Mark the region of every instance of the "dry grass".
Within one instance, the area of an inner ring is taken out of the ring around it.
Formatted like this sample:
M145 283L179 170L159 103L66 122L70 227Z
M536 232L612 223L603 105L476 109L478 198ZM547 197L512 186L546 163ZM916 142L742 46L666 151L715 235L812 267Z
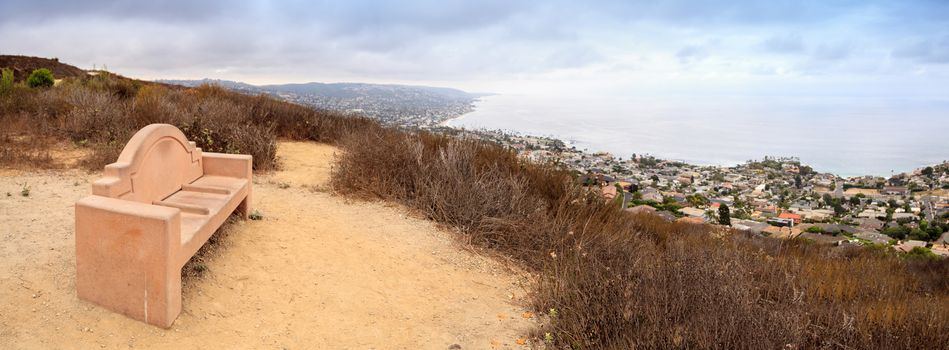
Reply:
M103 72L99 75L67 79L57 87L45 90L29 89L19 86L0 97L0 122L7 127L0 131L0 166L15 166L32 162L46 150L39 142L20 147L9 141L14 136L27 136L33 139L52 138L67 139L91 150L82 164L90 169L99 169L115 160L129 138L143 126L153 123L168 123L176 126L205 151L250 154L254 156L256 170L267 170L276 167L276 140L277 136L292 139L331 142L353 129L375 124L365 119L349 117L279 101L265 96L249 96L231 92L214 86L203 86L191 89L172 87L129 79Z
M708 225L672 224L652 215L628 215L575 185L573 180L563 169L520 161L513 153L483 142L381 129L346 136L340 143L345 150L333 175L333 185L339 192L364 198L380 198L402 202L434 220L459 228L468 242L506 254L537 273L539 282L533 301L537 312L555 314L547 329L538 330L537 339L549 331L557 348L660 348L940 348L949 344L949 261L907 261L889 253L856 247L832 248L799 241L781 241L738 233L721 235Z

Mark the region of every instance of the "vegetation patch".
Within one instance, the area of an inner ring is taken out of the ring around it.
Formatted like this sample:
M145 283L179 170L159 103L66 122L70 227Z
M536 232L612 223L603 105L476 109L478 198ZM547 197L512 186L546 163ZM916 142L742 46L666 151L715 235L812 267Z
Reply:
M650 214L629 214L579 185L571 173L557 166L528 162L494 144L416 132L371 128L349 134L339 141L343 151L333 174L332 184L339 193L367 199L378 198L400 202L439 222L458 228L464 241L506 255L536 273L538 280L533 296L534 312L551 314L549 323L535 333L535 340L559 348L589 349L670 348L912 348L919 344L946 344L949 340L949 259L906 259L889 249L875 249L858 246L830 247L801 240L778 240L732 231L723 232L710 226L671 223Z

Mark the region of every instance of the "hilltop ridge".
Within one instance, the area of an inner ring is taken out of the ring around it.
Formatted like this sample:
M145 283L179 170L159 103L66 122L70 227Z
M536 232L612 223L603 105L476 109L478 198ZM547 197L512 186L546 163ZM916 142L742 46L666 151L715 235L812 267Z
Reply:
M455 88L390 84L350 83L326 83L316 82L283 84L255 85L236 81L212 79L198 80L158 80L158 82L192 87L207 84L216 85L234 91L252 94L266 94L288 101L334 111L363 115L376 119L387 125L400 126L432 126L444 121L472 111L473 105L477 98L487 94L469 93Z
M12 69L15 80L25 80L34 69L45 68L51 70L55 78L78 77L87 75L86 71L74 66L59 62L58 58L48 58L19 55L0 55L0 67Z

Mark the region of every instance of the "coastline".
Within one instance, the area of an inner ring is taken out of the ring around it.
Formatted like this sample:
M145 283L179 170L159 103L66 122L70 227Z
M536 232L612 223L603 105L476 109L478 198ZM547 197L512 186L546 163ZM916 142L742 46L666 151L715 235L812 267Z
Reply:
M704 161L643 152L627 152L627 154L636 154L653 157L663 161L678 162L697 167L709 167L732 168L737 167L752 161L756 161L766 158L787 158L798 159L801 165L812 166L817 173L829 174L842 179L866 177L875 177L886 178L912 173L926 167L942 164L949 162L949 156L944 160L930 163L920 162L908 169L892 169L889 174L857 173L849 173L836 171L823 171L807 162L797 155L771 155L765 154L742 161ZM502 128L498 129L491 129L483 127L477 128L472 128L461 125L454 125L458 121L466 119L479 112L479 104L484 102L480 96L472 104L472 110L466 113L440 121L435 127L440 128L449 128L455 130L482 134L487 133L501 133L508 136L530 137L554 140L561 142L569 148L574 148L587 154L608 153L614 154L601 146L597 146L590 142L579 141L574 138L570 138L558 135L534 133L511 129Z

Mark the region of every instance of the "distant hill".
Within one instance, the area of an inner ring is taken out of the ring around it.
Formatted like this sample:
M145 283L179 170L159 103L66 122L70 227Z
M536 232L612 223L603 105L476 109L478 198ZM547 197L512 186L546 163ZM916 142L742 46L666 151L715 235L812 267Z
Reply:
M262 93L272 95L293 102L331 110L365 115L379 120L386 124L406 126L430 126L469 112L473 109L473 102L483 94L474 94L453 88L384 84L352 83L321 83L317 82L294 84L254 85L241 82L222 80L204 79L200 80L161 80L162 83L189 86L196 86L202 84L214 84L235 91L256 94Z
M4 68L11 69L14 73L14 77L16 81L25 80L33 70L41 68L46 68L52 71L54 78L59 79L69 77L78 77L87 75L86 71L71 65L60 63L57 58L45 58L28 56L12 55L0 55L0 68Z

